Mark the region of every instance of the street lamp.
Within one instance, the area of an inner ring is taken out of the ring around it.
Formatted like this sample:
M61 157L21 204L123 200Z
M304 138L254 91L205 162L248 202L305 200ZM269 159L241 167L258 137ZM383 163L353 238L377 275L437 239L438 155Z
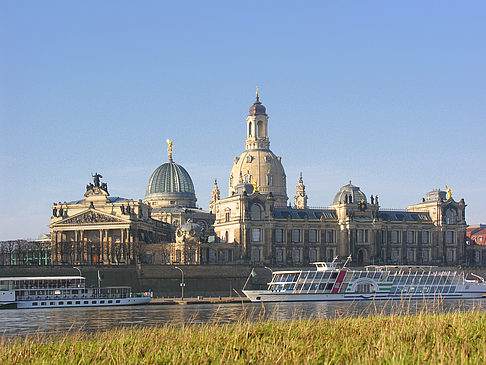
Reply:
M180 270L181 272L182 277L180 285L181 287L181 300L184 300L184 285L185 287L184 278L184 273L182 269L177 266L176 266L173 268Z
M73 266L73 270L74 269L78 270L79 274L79 276L83 276L82 275L81 271L79 267Z

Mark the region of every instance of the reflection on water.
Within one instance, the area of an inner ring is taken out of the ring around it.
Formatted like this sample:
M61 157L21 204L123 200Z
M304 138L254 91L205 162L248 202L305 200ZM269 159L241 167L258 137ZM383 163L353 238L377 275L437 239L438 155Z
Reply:
M330 318L342 316L371 315L377 313L389 314L394 313L414 313L424 310L432 310L442 312L454 310L464 310L478 309L486 312L486 300L449 300L438 303L433 301L379 302L320 302L298 303L262 303L228 304L219 305L211 304L189 305L153 305L118 307L84 307L74 308L40 309L4 310L0 311L0 333L7 337L39 333L46 334L60 334L70 331L76 331L89 332L121 327L162 325L166 323L229 323L242 319L256 321L265 319L276 320L288 320L301 317Z

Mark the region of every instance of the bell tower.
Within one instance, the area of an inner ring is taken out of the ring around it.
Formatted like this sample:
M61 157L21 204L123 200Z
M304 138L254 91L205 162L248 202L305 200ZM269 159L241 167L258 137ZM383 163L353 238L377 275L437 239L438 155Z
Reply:
M245 150L268 150L270 145L268 134L268 116L266 113L266 109L260 101L259 99L258 86L257 88L256 95L256 99L252 106L251 106L249 110L249 114L246 119L247 123L247 136L245 146Z

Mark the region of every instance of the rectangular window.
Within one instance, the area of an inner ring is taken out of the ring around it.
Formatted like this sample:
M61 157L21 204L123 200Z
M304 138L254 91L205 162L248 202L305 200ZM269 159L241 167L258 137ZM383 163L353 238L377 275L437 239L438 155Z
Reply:
M283 250L281 249L276 249L276 261L280 263L283 262Z
M391 231L391 243L398 243L399 241L399 236L398 231Z
M328 260L331 261L333 260L335 255L334 250L335 249L329 249L328 252Z
M428 244L430 239L429 235L430 235L428 231L424 231L423 233L422 231L422 243L424 244Z
M397 262L399 258L399 249L392 249L391 256L392 261Z
M327 233L327 243L335 243L335 238L334 231L332 230L328 230Z
M456 232L451 231L447 231L446 234L446 243L449 244L453 244L454 242L454 233Z
M415 243L415 232L413 231L407 231L407 243L411 244L414 243Z
M258 248L254 248L252 251L252 261L257 262L261 261L260 260L260 250Z
M309 259L311 263L317 261L317 250L315 249L310 249L309 252Z
M283 241L283 229L276 229L275 232L275 242L280 243L284 242Z
M313 243L317 242L317 230L313 229L312 229L310 230L309 231L309 242Z
M300 250L298 249L294 249L293 252L293 262L300 262Z
M454 260L454 255L455 257L454 252L455 254L454 249L447 249L447 262L453 262Z
M252 242L260 242L261 240L261 232L260 228L254 228L250 230L252 231L251 232Z
M357 232L357 242L360 243L364 243L368 242L368 230L358 229Z
M415 259L414 250L412 249L408 249L407 252L407 259L408 263L410 263L414 262L414 257Z
M292 232L292 242L296 243L301 242L300 233L300 229L293 229Z
M429 251L427 250L423 250L422 253L422 258L423 262L428 262L429 260Z

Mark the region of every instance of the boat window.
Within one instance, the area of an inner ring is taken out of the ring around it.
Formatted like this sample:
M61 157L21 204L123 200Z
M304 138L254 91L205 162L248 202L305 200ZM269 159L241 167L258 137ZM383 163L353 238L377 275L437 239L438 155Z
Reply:
M309 272L308 275L307 279L309 280L313 280L315 277L315 272Z
M323 275L323 272L317 272L315 276L315 279L318 280L322 279Z
M336 279L338 274L337 272L333 272L331 275L331 279Z
M68 305L72 305L72 301L68 301L67 304Z
M53 305L55 305L55 302L50 302L51 307Z
M97 304L97 300L96 302L95 300L90 303L92 304Z
M326 287L326 290L330 290L328 291L332 290L333 284L334 283L328 283Z
M36 302L32 302L32 306L36 306L39 304Z
M104 304L105 302L106 301L102 300L101 299L100 304Z
M112 300L108 300L108 303L113 303L113 301Z
M75 304L79 305L80 303L80 301L76 301Z
M86 304L89 304L89 301L85 301L82 303Z
M120 303L120 300L116 300L115 303Z
M64 303L65 302L61 301L57 303L60 305L63 305Z

